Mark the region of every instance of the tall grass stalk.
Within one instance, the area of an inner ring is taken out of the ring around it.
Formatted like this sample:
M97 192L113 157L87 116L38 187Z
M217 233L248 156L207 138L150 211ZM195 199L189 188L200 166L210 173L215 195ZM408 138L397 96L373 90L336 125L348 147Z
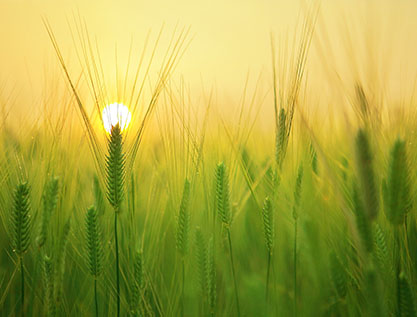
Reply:
M68 218L63 227L62 232L61 238L59 243L58 250L55 263L55 272L56 274L55 279L54 290L55 302L58 308L63 301L63 297L64 293L63 288L65 274L67 246L68 244L71 227L71 218Z
M106 157L106 176L107 198L114 211L114 238L115 242L116 272L116 292L117 316L120 316L120 275L119 254L118 231L118 215L121 210L121 206L124 195L125 162L125 156L123 152L123 143L121 129L118 123L112 128L109 140L108 141L108 153Z
M297 299L298 295L297 278L297 251L298 229L298 219L299 215L298 214L301 201L302 186L303 172L303 166L304 165L300 164L298 170L295 187L294 191L294 195L293 214L292 214L294 222L294 235L293 258L293 272L294 294L294 306L293 310L294 316L297 316Z
M269 284L271 267L272 257L274 242L274 225L273 210L271 200L267 196L264 201L263 209L262 211L264 226L265 239L267 251L267 263L266 286L265 295L266 309L266 313L268 316L268 310L269 288Z
M216 315L217 287L216 282L216 264L215 257L214 240L212 236L208 242L207 249L206 274L206 278L207 290L209 306L210 315L213 317Z
M405 218L407 214L411 209L412 205L410 190L410 181L409 179L410 173L407 156L405 143L402 139L397 139L391 150L388 171L387 181L383 181L383 193L385 208L384 208L387 219L394 225L403 225L405 222Z
M232 243L230 228L232 220L232 216L230 204L230 198L228 178L226 168L223 162L222 162L217 165L216 172L216 202L217 212L221 220L226 231L228 243L230 254L230 260L233 280L235 292L235 296L237 312L238 316L240 316L240 307L238 291L235 269L233 254Z
M206 242L204 236L200 227L197 227L195 233L195 249L196 261L198 273L198 277L201 294L203 299L201 308L204 310L204 302L207 298L208 294L207 271L207 249Z
M190 219L189 210L190 182L185 178L182 197L179 209L177 230L176 237L176 243L177 249L181 256L181 268L182 272L181 289L181 307L182 313L184 316L184 304L185 272L185 257L187 253L188 249L188 243L189 225Z
M143 313L143 300L145 284L144 276L143 251L136 251L134 259L134 271L133 277L131 281L131 286L130 307L132 316L141 316Z
M368 132L361 128L356 135L355 144L356 157L361 196L364 206L364 210L368 219L371 220L376 219L378 213L379 205L378 193L375 181L375 177L373 159L373 155L370 144Z
M45 243L47 239L47 234L48 228L52 213L55 209L57 204L58 196L59 182L57 177L52 178L46 183L43 195L42 197L43 207L41 219L41 223L38 235L36 241L38 248L41 248Z
M87 211L85 220L86 226L86 240L88 260L88 265L91 276L94 278L94 293L95 313L96 317L99 316L98 308L97 287L97 280L101 273L102 269L102 264L103 252L101 242L101 233L98 222L97 215L97 211L95 207L90 207Z
M54 298L54 280L53 267L51 258L45 255L43 259L43 262L44 290L46 306L46 315L49 316L55 316L56 314L56 308Z
M17 255L20 267L21 275L21 315L24 316L25 292L25 279L23 258L29 247L30 243L30 230L31 226L29 198L29 187L26 182L22 182L16 186L13 197L13 206L11 214L11 236L13 252Z

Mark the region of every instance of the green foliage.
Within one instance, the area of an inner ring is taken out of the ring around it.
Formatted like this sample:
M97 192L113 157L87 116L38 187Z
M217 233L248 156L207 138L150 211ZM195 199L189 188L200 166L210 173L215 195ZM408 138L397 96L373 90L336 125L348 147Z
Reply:
M185 178L182 197L179 209L178 219L177 224L176 241L176 245L178 250L182 256L186 256L188 249L188 240L190 217L189 210L190 182Z
M409 176L410 172L407 159L405 142L398 138L391 150L387 181L383 183L383 193L385 206L384 210L387 218L392 224L396 225L403 224L405 216L411 209L411 204L410 183Z
M273 209L271 201L267 196L264 201L263 209L262 212L264 227L266 246L269 254L272 254L274 245L274 222Z
M14 192L13 199L13 207L11 213L11 237L13 252L15 252L17 256L22 257L24 253L28 250L30 243L30 231L31 225L29 197L29 188L28 183L24 182L17 185Z
M373 161L373 157L370 145L368 133L364 129L360 129L356 136L355 143L355 147L358 172L359 181L361 194L364 205L364 210L369 220L375 219L378 213L379 205L378 193L375 180Z
M37 245L40 249L45 243L47 238L48 228L51 216L57 205L59 185L59 181L57 177L53 177L46 184L42 198L43 206L40 229L38 235L36 239Z
M222 162L217 165L216 172L216 202L217 212L221 220L225 225L230 226L232 219L231 209L230 205L229 196L230 195L229 190L228 176L227 173L226 168L223 162Z
M120 212L121 204L123 200L124 196L124 189L125 167L125 156L123 152L123 146L122 135L121 130L118 124L112 128L110 138L108 144L108 153L106 157L106 175L107 197L110 204L114 209L116 213Z
M87 211L85 219L86 235L86 248L88 260L87 261L89 270L91 275L96 278L101 274L102 268L103 254L101 238L101 232L98 221L97 212L96 208L92 205Z

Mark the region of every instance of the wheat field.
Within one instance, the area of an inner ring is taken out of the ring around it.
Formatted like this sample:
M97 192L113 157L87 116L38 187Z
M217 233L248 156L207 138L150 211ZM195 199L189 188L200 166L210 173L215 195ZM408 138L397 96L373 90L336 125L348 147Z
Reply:
M111 53L100 45L82 9L68 14L67 35L63 35L56 19L49 14L38 17L45 43L47 62L41 71L36 64L35 96L19 88L20 79L10 86L13 77L0 77L0 316L416 316L417 282L417 118L415 88L417 74L415 38L410 18L417 8L407 1L381 1L364 8L361 2L331 11L329 1L304 1L290 30L264 30L261 70L249 71L242 65L241 77L208 48L200 73L186 78L193 66L193 43L205 34L193 33L193 25L167 24L130 43L138 43L114 49ZM216 61L225 73L217 83L202 79ZM366 19L350 19L346 8ZM253 51L235 58L241 64ZM237 87L222 87L233 80Z

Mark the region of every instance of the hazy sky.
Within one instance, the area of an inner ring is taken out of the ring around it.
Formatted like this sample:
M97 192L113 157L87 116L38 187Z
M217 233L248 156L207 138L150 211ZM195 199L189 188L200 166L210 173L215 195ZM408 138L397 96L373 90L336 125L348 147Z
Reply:
M176 25L191 28L190 37L192 41L177 70L192 87L199 87L202 78L207 87L215 83L217 88L233 95L243 87L248 70L255 79L260 72L269 73L271 64L270 33L274 33L277 39L292 38L296 26L312 1L232 0L218 0L204 1L188 0L166 1L121 0L117 1L103 0L43 0L0 0L0 38L1 42L0 59L0 87L6 87L2 93L7 95L11 87L15 87L15 93L38 96L44 84L45 73L50 75L60 70L41 18L46 18L54 31L66 59L76 60L71 37L70 27L74 28L73 18L79 14L86 21L90 35L97 37L104 65L114 65L114 49L117 42L120 65L126 65L124 60L132 39L138 53L147 32L151 29L155 37L161 25L165 22L165 34L159 47L166 47L170 34ZM323 0L311 51L310 67L308 71L309 80L321 84L326 73L331 80L332 72L343 72L343 68L350 69L355 59L352 55L357 55L356 67L362 72L368 58L378 60L374 67L378 69L382 64L400 74L411 73L413 78L416 68L416 21L417 7L416 2L407 0L385 1ZM355 45L348 50L349 37ZM369 46L372 46L373 52L366 57ZM385 59L391 61L389 66ZM74 75L78 74L74 67Z

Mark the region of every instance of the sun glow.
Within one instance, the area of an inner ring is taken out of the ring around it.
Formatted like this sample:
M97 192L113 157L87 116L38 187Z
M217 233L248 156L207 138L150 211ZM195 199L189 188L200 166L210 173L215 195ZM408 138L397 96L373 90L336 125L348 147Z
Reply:
M126 130L131 120L131 114L127 106L120 103L113 103L104 108L102 113L103 125L105 129L108 133L111 133L111 128L119 124L121 131Z

